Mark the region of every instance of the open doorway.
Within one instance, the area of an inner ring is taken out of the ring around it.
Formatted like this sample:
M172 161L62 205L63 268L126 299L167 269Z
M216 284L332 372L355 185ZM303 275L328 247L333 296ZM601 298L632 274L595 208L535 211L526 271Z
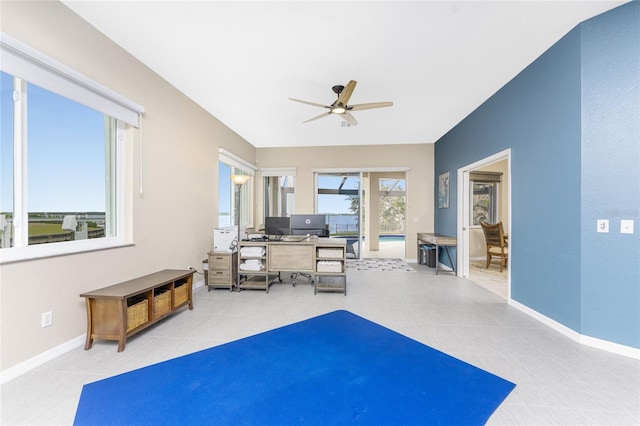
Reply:
M370 197L366 198L365 209L370 220L366 223L366 233L368 238L365 242L363 257L374 258L395 258L404 259L406 251L406 172L402 171L398 172L387 171L383 172L370 172L367 176Z
M510 299L510 266L512 260L509 256L507 268L501 272L496 264L492 263L486 268L486 248L484 236L480 223L485 222L493 223L502 222L505 232L509 237L509 246L513 245L513 239L510 232L511 224L510 150L506 150L466 166L458 170L458 274L469 279L508 300Z

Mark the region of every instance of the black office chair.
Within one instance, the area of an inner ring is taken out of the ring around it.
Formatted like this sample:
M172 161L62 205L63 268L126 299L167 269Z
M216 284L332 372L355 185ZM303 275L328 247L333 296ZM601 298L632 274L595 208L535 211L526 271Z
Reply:
M299 272L295 272L289 275L292 280L292 285L295 287L297 285L296 281L299 275L300 276L307 278L312 285L314 284L314 279L312 275L310 274Z
M293 279L292 280L292 286L297 286L297 278L300 276L307 278L310 282L311 284L315 284L314 277L311 275L306 273L298 272L294 272L289 275L289 278ZM279 270L278 275L278 279L281 284L283 280L281 273Z

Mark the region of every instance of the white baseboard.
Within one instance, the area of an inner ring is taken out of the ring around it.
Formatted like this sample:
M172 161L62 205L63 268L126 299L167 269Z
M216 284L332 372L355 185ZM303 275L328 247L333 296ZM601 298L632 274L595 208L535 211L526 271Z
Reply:
M42 353L13 367L8 368L0 373L0 384L3 384L18 377L23 374L46 363L67 352L85 344L86 334L83 334L60 345ZM204 278L202 280L198 281L193 284L193 289L196 289L205 285Z
M193 290L197 289L198 288L203 287L205 284L204 277L202 280L198 281L193 284Z
M13 367L8 368L0 373L0 383L3 384L18 377L19 376L54 359L59 356L85 344L86 334L83 334L36 356Z
M592 347L623 356L635 359L640 360L640 349L627 346L581 334L534 310L510 298L508 304L548 326L563 335L581 344Z
M567 327L512 299L509 299L508 304L548 326L563 335L579 343L592 347L627 357L640 360L640 349L619 344L588 336L583 335ZM0 385L8 382L33 369L42 365L51 360L84 344L87 335L83 334L60 345L42 353L28 360L0 372ZM205 286L204 279L195 283L193 287L195 289ZM439 264L440 269L452 271L447 265Z
M444 264L440 263L438 263L438 269L447 272L452 272L453 270L452 268ZM418 260L416 259L405 259L405 262L408 263L418 263ZM426 266L426 264L422 264L420 265ZM434 268L429 268L434 270L436 269Z
M438 270L448 271L449 272L453 272L453 269L447 265L443 264L439 262L438 265Z

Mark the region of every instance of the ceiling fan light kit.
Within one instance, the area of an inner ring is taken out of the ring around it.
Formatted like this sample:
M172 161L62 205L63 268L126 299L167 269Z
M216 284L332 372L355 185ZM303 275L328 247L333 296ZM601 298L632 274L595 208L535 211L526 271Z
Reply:
M302 123L306 123L333 114L338 115L341 119L353 126L357 125L358 123L354 116L349 111L353 111L378 108L393 106L393 102L379 102L349 105L348 102L354 90L357 83L355 80L350 80L346 86L338 85L333 86L332 89L338 96L337 100L330 105L326 105L307 101L293 98L289 98L290 100L322 108L328 109L329 111L307 120Z

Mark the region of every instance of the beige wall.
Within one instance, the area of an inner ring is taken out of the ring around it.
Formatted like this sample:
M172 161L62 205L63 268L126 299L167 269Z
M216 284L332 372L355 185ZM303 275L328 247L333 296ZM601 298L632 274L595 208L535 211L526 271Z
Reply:
M386 168L409 168L407 175L407 232L406 259L417 259L415 240L418 232L433 232L434 214L434 144L409 144L407 145L381 145L337 147L258 148L257 153L257 165L261 168L294 167L296 170L295 213L314 213L315 196L314 191L314 170L330 168L359 170L366 169L372 170ZM256 199L256 223L262 223L263 207L262 193Z
M86 330L84 300L79 297L80 293L166 268L185 268L190 265L199 266L212 244L212 231L217 224L218 198L218 148L222 147L250 162L255 161L255 148L187 98L166 82L83 21L59 2L15 2L1 1L0 28L6 33L145 107L143 167L143 195L139 195L140 177L138 131L128 131L127 156L128 173L126 185L130 192L129 208L132 218L130 229L134 244L128 247L0 265L1 353L1 367L3 371L84 334ZM53 310L53 326L40 328L41 313Z
M6 33L145 107L142 162L144 175L140 181L140 150L137 130L129 130L126 150L129 228L133 244L126 247L0 265L1 370L5 371L81 336L86 332L86 317L84 303L80 293L166 268L185 268L189 265L199 266L212 244L212 233L218 218L218 149L222 148L260 167L293 167L297 168L296 189L296 212L313 212L314 194L313 168L358 168L407 167L407 197L408 241L415 241L416 232L433 232L433 144L310 148L256 149L78 17L59 2L23 2L1 1L0 28ZM257 224L262 222L262 185L258 184L255 201ZM53 310L53 326L40 328L41 313ZM414 244L407 244L407 258L416 258ZM142 182L143 195L137 192Z

